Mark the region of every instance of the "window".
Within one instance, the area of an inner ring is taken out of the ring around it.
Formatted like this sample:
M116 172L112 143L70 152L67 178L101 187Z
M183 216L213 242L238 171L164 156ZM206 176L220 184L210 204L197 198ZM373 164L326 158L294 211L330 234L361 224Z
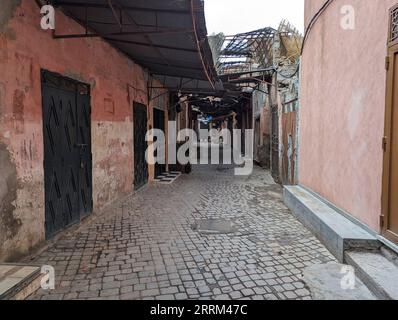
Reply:
M390 37L389 42L392 43L398 41L398 5L397 5L391 9L390 12Z

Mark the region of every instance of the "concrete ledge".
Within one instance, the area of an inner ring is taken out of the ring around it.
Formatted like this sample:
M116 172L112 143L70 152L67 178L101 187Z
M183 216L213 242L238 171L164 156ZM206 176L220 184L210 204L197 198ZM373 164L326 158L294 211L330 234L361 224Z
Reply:
M330 207L303 188L299 186L286 186L283 193L284 201L287 206L298 219L308 228L312 231L315 235L329 250L338 260L343 263L345 259L344 252L351 249L379 249L381 245L377 238Z

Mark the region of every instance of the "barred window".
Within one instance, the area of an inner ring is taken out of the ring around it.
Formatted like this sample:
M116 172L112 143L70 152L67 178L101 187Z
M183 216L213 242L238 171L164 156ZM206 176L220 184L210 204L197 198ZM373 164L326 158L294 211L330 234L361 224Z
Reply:
M394 42L398 40L398 6L396 6L391 10L390 19L390 42Z

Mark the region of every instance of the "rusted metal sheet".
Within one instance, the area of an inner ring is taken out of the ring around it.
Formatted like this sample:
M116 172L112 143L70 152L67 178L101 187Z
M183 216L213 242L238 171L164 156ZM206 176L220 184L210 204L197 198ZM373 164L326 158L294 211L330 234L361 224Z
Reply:
M284 185L293 185L297 183L296 178L296 172L297 140L297 111L286 113L282 113L281 117L282 123L282 165L281 180Z

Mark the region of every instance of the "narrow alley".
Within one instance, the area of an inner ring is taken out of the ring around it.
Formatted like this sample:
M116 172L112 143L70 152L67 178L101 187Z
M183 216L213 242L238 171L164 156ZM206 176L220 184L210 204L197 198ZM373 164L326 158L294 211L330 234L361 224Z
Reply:
M398 300L398 14L398 0L284 0L278 1L204 0L0 0L0 300L128 300L159 309L172 300L177 309L204 299L196 304L215 314L227 313L232 301L238 300L235 315L244 315L243 308L254 314L255 300ZM149 308L136 308L147 318ZM149 312L149 316L173 314Z
M149 185L117 206L106 210L99 216L95 216L72 233L64 236L34 260L34 264L48 264L54 266L56 271L56 290L40 290L32 299L206 299L300 299L310 299L310 293L300 279L303 269L309 265L334 261L333 257L307 229L296 220L282 202L281 187L274 183L269 173L257 168L250 177L241 178L234 176L231 166L195 166L191 175L183 175L172 185Z

